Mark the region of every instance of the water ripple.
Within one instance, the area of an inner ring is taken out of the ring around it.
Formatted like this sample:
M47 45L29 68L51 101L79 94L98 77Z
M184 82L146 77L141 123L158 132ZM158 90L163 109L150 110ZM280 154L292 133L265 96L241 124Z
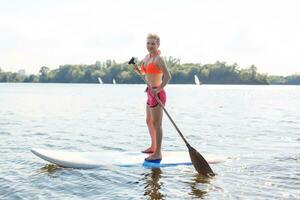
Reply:
M10 132L2 131L0 131L0 135L9 135L10 137L11 133Z
M199 151L227 158L225 163L211 165L217 176L208 179L197 175L193 166L183 166L155 169L139 167L124 167L110 166L88 170L60 168L38 158L29 152L31 148L41 148L72 151L105 151L109 150L121 152L142 150L150 144L149 134L145 123L145 104L144 85L116 85L76 84L1 84L1 106L6 109L0 113L1 158L0 167L0 199L147 199L299 199L300 184L299 145L299 135L300 87L228 86L205 86L197 87L177 85L168 86L168 101L167 108L190 143ZM164 129L163 150L187 151L185 145L168 119L164 117L163 125ZM16 99L25 99L16 105ZM20 91L12 94L13 89Z

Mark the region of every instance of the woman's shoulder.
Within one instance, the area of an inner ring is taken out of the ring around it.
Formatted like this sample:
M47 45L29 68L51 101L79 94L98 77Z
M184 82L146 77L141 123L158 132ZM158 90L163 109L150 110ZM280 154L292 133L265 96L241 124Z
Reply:
M149 58L149 54L148 54L142 59L142 63L148 62L147 61Z
M156 60L163 61L163 57L161 55L157 55L156 58Z
M157 55L155 59L155 63L159 65L165 62L164 61L164 60L162 56L161 55Z

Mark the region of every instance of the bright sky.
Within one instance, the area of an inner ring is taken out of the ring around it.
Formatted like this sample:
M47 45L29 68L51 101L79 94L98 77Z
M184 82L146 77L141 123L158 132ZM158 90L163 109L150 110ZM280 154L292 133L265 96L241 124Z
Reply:
M180 58L182 62L213 63L218 60L231 64L237 62L241 68L245 68L253 64L258 67L259 72L280 75L289 75L300 71L300 1L296 0L153 0L58 0L0 0L0 68L5 71L16 71L20 69L25 69L27 73L37 73L41 66L47 66L53 69L63 64L91 64L99 60L114 59L118 62L127 61L132 55L141 58L147 53L145 43L147 33L157 33L161 38L161 47L162 55Z

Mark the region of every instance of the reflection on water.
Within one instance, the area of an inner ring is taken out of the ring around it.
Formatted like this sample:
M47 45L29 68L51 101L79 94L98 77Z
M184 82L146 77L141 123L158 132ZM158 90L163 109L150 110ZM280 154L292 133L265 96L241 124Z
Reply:
M144 188L144 197L145 195L148 199L155 200L166 199L166 196L161 192L162 188L165 192L166 191L164 187L164 181L169 181L167 180L163 180L166 178L162 177L163 171L159 168L154 168L148 173L144 174L145 187ZM206 177L199 174L195 174L193 178L192 176L189 182L187 183L191 190L189 193L190 196L197 198L202 198L206 196L211 191L217 189L217 190L221 190L223 189L212 185L211 182L213 179L213 177Z
M212 179L213 178L203 176L199 174L196 174L194 179L190 183L191 190L190 195L195 196L193 197L203 198L209 191L209 186Z
M39 169L39 173L43 173L48 174L49 177L56 178L57 176L56 177L55 172L60 171L58 170L62 170L62 168L54 164L46 164L45 166Z
M156 199L154 200L161 199L165 199L164 195L160 192L160 190L163 185L163 184L160 180L162 172L160 168L154 168L148 173L146 173L144 178L145 180L145 184L144 191L145 189L144 196L148 196L148 199Z

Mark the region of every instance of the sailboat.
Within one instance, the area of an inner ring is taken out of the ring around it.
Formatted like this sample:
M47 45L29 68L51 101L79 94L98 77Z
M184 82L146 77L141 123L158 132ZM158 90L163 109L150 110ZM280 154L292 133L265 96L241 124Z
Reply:
M196 85L200 85L201 83L197 75L194 75L194 80Z
M103 84L103 82L101 78L99 77L98 76L98 80L100 84Z
M116 80L114 78L113 80L113 84L116 84Z

